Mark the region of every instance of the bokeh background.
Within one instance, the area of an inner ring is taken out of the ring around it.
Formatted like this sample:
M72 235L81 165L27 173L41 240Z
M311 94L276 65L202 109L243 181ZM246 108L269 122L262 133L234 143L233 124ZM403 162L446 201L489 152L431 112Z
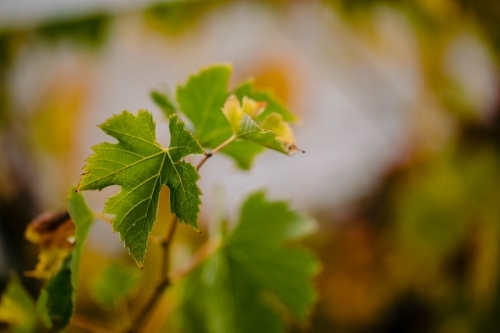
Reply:
M441 333L500 332L500 2L496 0L381 0L169 1L120 1L4 0L0 2L0 279L4 285L10 271L31 271L37 262L38 247L24 240L25 226L42 211L63 211L70 186L76 184L91 146L108 138L95 126L123 109L134 111L145 108L153 112L158 124L159 142L165 144L170 140L164 116L148 95L152 89L172 92L194 72L213 63L233 63L233 85L253 76L258 87L269 89L302 119L295 129L297 145L308 153L287 157L270 151L258 158L250 172L239 171L225 156L214 156L201 172L203 193L202 224L206 227L221 211L234 217L243 198L253 189L266 188L273 199L289 199L292 206L316 218L318 230L303 242L321 261L323 266L315 281L319 296L306 328L290 323L293 332L437 332ZM108 223L94 223L82 265L77 314L115 328L125 324L152 289L161 250L151 244L144 272L136 269ZM125 274L134 280L122 288L129 297L107 308L95 293L104 274ZM174 249L174 266L183 262L205 238L181 225ZM175 309L176 290L167 293L152 322L151 331L177 332L168 319ZM101 211L106 197L118 190L111 188L98 193L85 193L94 210ZM159 220L153 232L161 235L168 217L168 191L163 194ZM40 287L39 281L25 277L21 279L35 297ZM74 325L69 331L86 332ZM115 273L104 267L119 267Z

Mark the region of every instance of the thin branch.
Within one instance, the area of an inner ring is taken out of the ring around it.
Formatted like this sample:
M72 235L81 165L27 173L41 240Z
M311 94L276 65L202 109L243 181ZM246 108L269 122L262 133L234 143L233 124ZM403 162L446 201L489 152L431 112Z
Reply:
M137 317L130 329L127 331L128 333L139 332L141 328L147 320L151 312L156 306L161 297L170 284L170 280L168 275L170 247L178 222L178 217L174 214L172 217L170 225L167 228L167 232L161 243L160 243L163 249L162 266L160 272L160 279L151 297Z
M175 233L176 227L178 223L178 219L176 215L174 214L173 213L170 226L167 228L167 232L164 239L163 239L161 243L163 250L163 257L162 268L160 272L160 280L164 279L167 275L169 267L169 255L170 251L169 250L173 237Z
M218 249L220 245L220 240L207 241L202 247L201 246L198 250L190 259L187 263L178 269L174 271L169 274L169 278L170 282L175 282L179 280L189 273L198 266L210 256Z
M206 161L207 160L219 151L235 140L237 137L236 135L232 135L232 136L220 145L214 149L213 148L212 152L206 154L202 160L199 163L196 168L197 172Z
M132 333L139 332L151 311L154 309L157 303L160 299L166 289L170 284L168 277L164 277L156 287L154 292L138 316L131 328L126 333Z
M104 214L96 212L93 212L95 218L99 219L110 224L112 224L112 218L111 218Z

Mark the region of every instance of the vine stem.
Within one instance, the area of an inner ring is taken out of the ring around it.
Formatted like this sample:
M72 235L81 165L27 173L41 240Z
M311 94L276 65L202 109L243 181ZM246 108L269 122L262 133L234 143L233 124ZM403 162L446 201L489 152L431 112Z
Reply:
M132 333L139 332L141 328L147 320L150 313L156 306L161 297L170 284L170 280L168 275L170 247L178 222L177 216L173 214L170 225L167 228L167 232L160 244L163 250L162 262L159 281L152 295L144 307L139 314L131 327L127 332Z
M96 212L94 211L93 213L95 218L99 219L110 224L112 224L112 218L102 213Z
M232 136L220 145L214 149L213 148L212 152L206 154L202 160L199 163L196 168L197 172L206 161L207 160L219 151L235 140L237 137L236 135L232 135Z
M206 242L191 258L186 265L168 275L169 265L170 247L178 222L177 216L174 213L170 224L167 229L167 234L160 243L163 249L163 255L159 281L153 293L127 333L135 333L139 332L146 322L152 311L156 306L164 292L168 288L172 282L177 281L190 272L213 253L219 247L219 241L214 241ZM228 145L236 139L236 134L232 136L210 152L206 154L196 167L198 172L201 167L209 158ZM104 219L105 215L99 213L98 217L107 221L109 219Z

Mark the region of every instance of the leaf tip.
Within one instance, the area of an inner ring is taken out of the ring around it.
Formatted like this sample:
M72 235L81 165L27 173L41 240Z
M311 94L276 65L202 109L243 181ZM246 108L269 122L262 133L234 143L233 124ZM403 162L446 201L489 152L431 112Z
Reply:
M297 152L305 153L305 150L303 150L299 148L294 144L292 144L291 146L290 144L289 150L288 148L290 154L299 153Z

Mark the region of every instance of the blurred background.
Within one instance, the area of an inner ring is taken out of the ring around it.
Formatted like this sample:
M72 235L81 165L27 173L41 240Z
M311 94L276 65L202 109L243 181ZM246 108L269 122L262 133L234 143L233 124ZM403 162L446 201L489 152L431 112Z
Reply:
M221 210L234 217L242 200L252 189L265 188L272 199L289 199L292 206L318 219L318 231L303 241L323 263L315 282L320 296L306 328L290 324L293 332L437 332L441 333L500 332L500 2L496 0L393 0L158 1L2 0L0 4L0 277L3 287L10 271L24 272L34 270L39 249L24 239L25 226L42 211L63 211L70 186L77 183L91 146L108 139L95 125L124 109L134 112L145 107L155 114L159 142L166 145L169 139L166 119L148 96L152 89L171 92L191 74L213 63L233 63L232 85L252 77L258 86L270 90L302 119L294 128L297 145L308 153L289 157L270 151L258 157L251 171L241 171L225 156L216 156L202 168L200 185L203 191L202 224L206 228ZM157 275L160 249L151 244L143 272L136 268L108 224L97 222L92 228L81 271L77 313L116 328L142 305ZM175 266L183 262L205 238L183 225L179 228L173 253ZM103 280L121 274L132 280L120 290L129 298L106 303L98 289ZM178 332L169 317L175 309L175 289L164 298L151 325L165 332ZM85 194L94 211L102 211L106 197L118 191L117 187ZM162 196L159 220L153 232L161 235L168 219L168 190ZM24 283L35 297L41 283L23 276ZM86 332L73 326L69 331Z

